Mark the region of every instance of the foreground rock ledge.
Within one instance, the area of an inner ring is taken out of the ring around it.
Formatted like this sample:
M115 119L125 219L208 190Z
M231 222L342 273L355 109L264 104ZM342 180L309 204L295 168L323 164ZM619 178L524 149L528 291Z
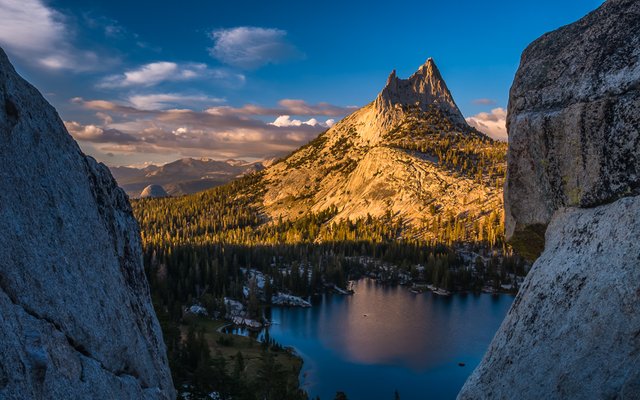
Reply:
M175 395L159 325L150 301L149 290L143 271L139 231L126 196L117 186L106 167L83 155L56 113L35 88L19 77L0 48L0 193L0 399L174 399Z
M640 239L640 196L621 199L611 204L589 209L572 208L558 211L546 231L546 250L535 263L482 362L463 387L458 399L640 399Z

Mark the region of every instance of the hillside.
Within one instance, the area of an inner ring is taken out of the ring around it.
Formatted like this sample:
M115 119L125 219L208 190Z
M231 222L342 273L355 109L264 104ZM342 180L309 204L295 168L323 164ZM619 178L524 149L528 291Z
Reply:
M466 124L433 60L429 59L409 79L398 79L393 71L385 86L375 100L347 117L306 145L262 171L217 189L181 198L136 203L147 244L172 243L207 244L221 242L244 245L313 243L340 240L362 240L391 241L400 239L421 241L430 245L464 243L486 244L490 247L502 243L502 189L505 173L506 144L493 140ZM304 226L304 231L291 232L292 226ZM163 175L159 169L150 173L149 177Z
M278 292L303 297L330 291L345 293L349 280L366 275L389 284L403 283L418 291L431 290L447 295L452 291L516 292L527 267L503 242L502 191L505 173L506 144L494 141L467 125L432 60L405 81L392 74L376 100L350 115L305 146L265 169L212 189L188 196L142 199L132 202L141 229L146 267L156 307L164 322L170 360L184 372L175 377L178 384L197 385L194 368L179 357L183 348L178 335L186 307L200 303L210 315L225 315L228 298L245 303L251 317L261 319L257 304L270 305ZM256 271L271 279L269 288L257 289L251 279ZM230 385L227 393L239 395Z
M495 210L502 209L501 190L504 173L506 145L492 140L466 124L433 60L429 59L408 80L396 78L395 71L388 78L386 85L374 101L345 118L309 144L266 170L264 181L266 190L263 201L264 211L272 219L295 219L308 212L320 212L333 207L338 208L334 220L349 219L354 220L365 216L380 217L389 214L404 220L412 227L420 229L436 218L461 218L471 224L480 223Z

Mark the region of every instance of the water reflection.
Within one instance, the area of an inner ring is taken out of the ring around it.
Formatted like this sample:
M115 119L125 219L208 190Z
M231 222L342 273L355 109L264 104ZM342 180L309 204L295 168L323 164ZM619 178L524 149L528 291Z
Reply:
M282 345L295 347L305 360L302 379L305 387L311 396L320 395L322 399L332 399L337 389L346 391L350 399L393 398L393 391L399 389L402 399L454 398L466 378L480 360L512 301L512 296L460 295L441 297L428 293L415 295L402 287L390 287L365 279L355 283L353 296L326 295L316 301L311 309L289 308L273 308L270 317L274 321L269 334ZM459 362L465 363L466 367L458 367Z

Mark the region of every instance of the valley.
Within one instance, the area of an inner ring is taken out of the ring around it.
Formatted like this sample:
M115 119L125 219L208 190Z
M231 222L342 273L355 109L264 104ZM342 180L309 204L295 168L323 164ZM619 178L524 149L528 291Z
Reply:
M162 317L170 359L183 374L174 378L198 392L196 365L186 365L181 355L186 351L178 333L185 330L184 319L193 308L198 314L231 321L237 326L270 330L270 312L276 312L284 297L290 305L299 306L329 294L348 297L353 284L365 277L385 286L399 287L410 296L455 298L461 293L516 293L529 267L503 240L502 187L505 176L506 144L493 140L466 124L433 60L429 60L407 79L398 79L393 72L376 100L340 121L306 145L268 166L218 187L187 196L134 199L132 205L141 229L145 266L156 308ZM230 387L229 397L245 398Z

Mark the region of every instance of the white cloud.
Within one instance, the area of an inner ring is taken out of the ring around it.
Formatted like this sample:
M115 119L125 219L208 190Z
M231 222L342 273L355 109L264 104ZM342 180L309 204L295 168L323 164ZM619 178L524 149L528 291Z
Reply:
M359 107L354 106L344 107L334 105L324 102L314 104L310 104L303 100L295 99L283 99L278 102L278 107L262 107L257 105L249 104L239 107L222 106L212 107L205 111L214 115L271 115L275 116L286 115L309 116L343 116L349 114Z
M197 157L208 156L238 158L262 158L282 155L307 143L325 129L327 125L313 118L304 121L292 119L283 115L277 119L278 123L269 123L257 117L262 115L212 113L187 109L145 110L131 105L103 100L87 100L76 98L72 101L81 107L96 112L97 119L94 124L85 125L72 121L66 121L67 128L72 135L82 143L83 148L90 149L92 155L112 163L135 159L158 160L171 153L172 157ZM109 153L115 154L116 158L107 158Z
M64 121L65 125L69 133L75 138L79 140L97 143L126 142L130 142L135 140L135 137L126 133L113 129L105 128L90 124L86 126L75 121Z
M175 107L177 105L190 105L202 103L218 103L226 101L221 98L210 97L203 95L187 95L172 93L155 93L157 94L136 95L130 96L128 100L136 108L144 110L158 110Z
M177 63L171 62L155 62L144 65L139 68L133 70L127 71L120 75L113 75L104 79L100 86L105 87L147 86L151 86L167 80L181 80L188 79L194 75L194 71L188 72L184 71L179 68Z
M108 125L112 123L113 122L113 118L109 115L105 113L101 112L97 112L96 115L102 122L104 125Z
M243 83L245 79L244 75L233 73L219 69L210 69L206 64L198 63L179 63L164 61L160 61L146 64L118 75L112 75L104 78L98 86L104 88L117 88L137 86L149 87L165 82L183 81L208 78L233 81L239 83Z
M306 125L314 127L331 127L335 122L332 118L323 123L314 118L304 121L295 119L291 119L290 115L280 115L272 122L269 124L279 127L299 127L303 125Z
M165 80L174 79L187 79L193 76L193 72L180 71L177 64L172 62L156 62L145 65L138 69L125 72L122 81L119 83L123 86L136 85L153 85Z
M479 98L473 100L472 103L478 105L492 105L496 104L495 100L487 98Z
M507 111L503 108L495 108L490 113L482 112L473 116L466 118L467 123L494 139L499 140L506 141L507 139L506 121Z
M71 42L73 36L67 24L65 16L52 8L47 6L40 0L0 0L0 44L11 54L24 60L37 67L55 70L63 70L84 71L96 69L100 66L97 54L92 51L85 51L75 48Z
M189 131L187 127L180 127L172 131L173 134L178 135L183 135L189 132Z
M282 127L296 126L300 126L302 125L302 121L298 120L291 120L289 115L283 115L278 117L271 123L270 124L275 126Z
M294 58L300 57L301 53L292 45L286 41L286 31L272 28L248 27L234 27L236 28L214 30L210 35L214 42L214 46L209 49L212 56L227 64L241 68L252 69L260 67L264 65L277 63Z
M54 10L47 7L39 1L35 0L0 0L0 38L4 46L15 49L32 52L41 52L59 42L64 41L67 34L63 16Z
M100 137L103 133L103 129L95 125L83 125L77 122L73 121L65 121L65 125L68 131L76 138L81 140L88 139L94 139Z

